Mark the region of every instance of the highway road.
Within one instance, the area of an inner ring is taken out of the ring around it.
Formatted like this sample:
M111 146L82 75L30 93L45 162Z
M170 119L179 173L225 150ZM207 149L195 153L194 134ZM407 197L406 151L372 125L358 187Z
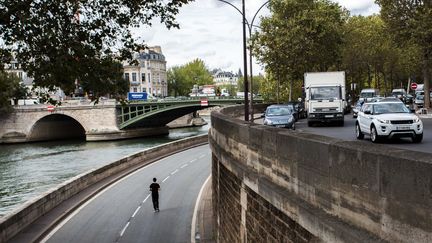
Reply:
M211 154L208 144L172 155L145 167L120 180L107 188L83 205L61 223L50 233L41 242L78 242L82 243L107 242L191 242L191 226L194 209L199 192L204 183L211 173ZM160 196L160 212L154 212L149 189L153 177L157 178L161 187Z

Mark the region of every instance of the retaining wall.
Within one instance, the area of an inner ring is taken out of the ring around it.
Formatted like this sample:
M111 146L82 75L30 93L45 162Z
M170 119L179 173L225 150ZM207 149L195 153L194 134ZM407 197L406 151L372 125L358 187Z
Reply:
M234 118L242 116L243 106L225 108L219 111L212 112L209 140L213 155L213 196L217 227L216 234L219 242L432 242L432 154L408 151L378 144L342 140L311 134L248 123ZM265 107L261 106L254 109L262 111Z
M64 201L70 198L79 192L100 181L108 177L125 171L134 166L143 166L147 164L152 163L155 159L167 156L173 153L192 147L207 143L209 139L207 135L193 137L179 140L162 145L137 153L114 162L110 164L83 174L71 179L55 188L45 194L26 203L21 207L6 215L0 219L0 242L6 242L19 232L38 218L54 208Z

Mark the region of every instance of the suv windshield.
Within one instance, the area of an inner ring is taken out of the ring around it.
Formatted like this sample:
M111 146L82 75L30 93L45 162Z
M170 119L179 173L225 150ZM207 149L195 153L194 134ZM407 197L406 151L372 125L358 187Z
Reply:
M410 110L402 103L398 103L394 102L396 103L381 103L379 104L377 103L373 105L373 114L377 114L396 113L410 113Z
M288 107L274 107L272 108L267 108L266 115L269 116L286 116L292 114L292 112L290 108Z
M313 100L324 100L337 99L341 99L341 88L336 86L331 86L333 87L314 87L310 88L310 94L311 92L310 99Z
M375 93L373 92L363 92L360 94L360 98L373 98L375 95Z

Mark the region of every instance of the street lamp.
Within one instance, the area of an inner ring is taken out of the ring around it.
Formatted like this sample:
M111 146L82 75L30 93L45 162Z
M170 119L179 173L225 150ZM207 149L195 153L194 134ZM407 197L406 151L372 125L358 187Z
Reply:
M253 23L257 15L264 6L270 2L270 0L267 1L263 4L260 7L254 15L250 24L247 20L245 13L245 0L242 0L242 12L235 6L229 2L225 0L217 0L227 4L231 6L237 10L241 14L243 18L243 46L244 70L245 74L244 79L244 84L245 106L245 121L249 121L249 102L248 98L249 92L249 87L247 69L247 62L246 31L246 26L248 27L249 33L249 38L251 39ZM253 82L252 59L252 49L253 43L251 43L251 48L249 52L250 76L250 85L251 97L250 101L251 113L251 121L253 122L254 118L253 105Z

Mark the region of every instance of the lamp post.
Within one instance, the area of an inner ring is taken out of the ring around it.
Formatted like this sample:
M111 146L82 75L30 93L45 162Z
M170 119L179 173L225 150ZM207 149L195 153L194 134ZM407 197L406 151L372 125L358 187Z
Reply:
M264 6L270 2L269 0L262 4L254 15L250 24L247 20L245 13L245 0L242 0L242 12L235 6L229 2L225 0L217 0L227 4L231 6L237 10L241 14L243 18L243 48L244 70L245 74L244 79L244 84L245 106L245 121L249 121L249 102L248 98L249 92L249 87L247 69L247 62L246 31L246 26L248 27L249 33L249 38L251 38L252 34L253 23L257 15ZM253 43L251 43L251 47L249 51L250 76L250 85L251 97L250 101L251 113L251 121L253 122L254 118L253 105L253 82L252 59L252 49Z

